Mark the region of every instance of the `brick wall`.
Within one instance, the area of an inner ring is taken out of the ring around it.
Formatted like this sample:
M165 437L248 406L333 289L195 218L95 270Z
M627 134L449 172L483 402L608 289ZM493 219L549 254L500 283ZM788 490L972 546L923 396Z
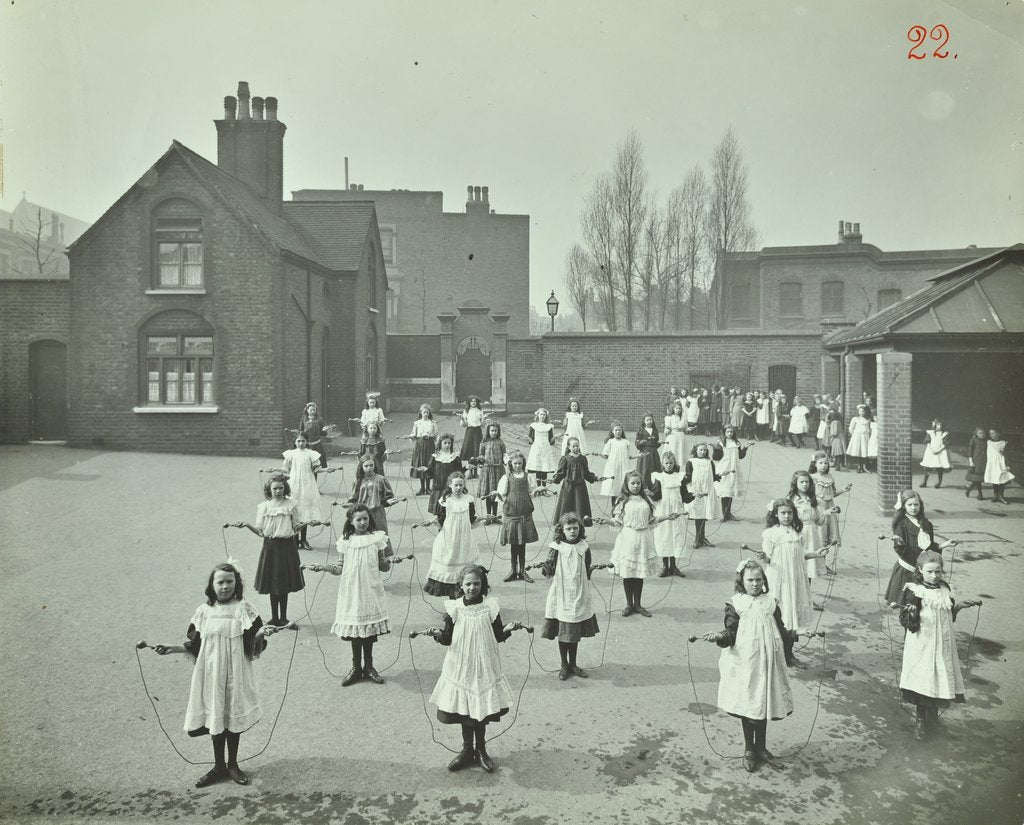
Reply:
M509 406L523 404L535 407L543 401L543 383L540 379L543 367L543 350L540 338L515 339L509 338L507 344L506 378L507 384L507 402Z
M543 403L552 410L563 410L570 394L579 397L586 413L606 423L614 417L623 420L632 429L642 414L649 411L661 417L669 386L690 386L692 375L712 375L725 371L732 373L749 368L750 388L767 390L768 367L787 363L796 367L796 393L808 397L820 391L821 335L815 332L735 333L648 334L601 334L557 333L544 335L541 340L543 359Z
M0 387L0 441L7 443L22 443L30 439L30 383L29 348L34 341L55 340L67 344L69 339L69 284L66 279L58 280L0 280Z
M133 187L71 251L70 300L74 310L71 320L68 373L69 439L73 445L223 454L263 454L280 450L284 421L292 426L296 411L282 409L281 361L279 357L284 338L280 256L201 184L172 156L145 175L144 185ZM191 313L214 330L214 399L218 413L134 413L144 396L140 372L141 331L146 323L167 311ZM175 213L183 209L203 220L205 295L146 294L154 284L153 212L170 201Z
M878 354L876 358L878 381L876 404L877 408L878 442L877 505L880 513L890 515L898 492L912 487L912 445L911 418L912 366L913 356L909 353L890 352Z

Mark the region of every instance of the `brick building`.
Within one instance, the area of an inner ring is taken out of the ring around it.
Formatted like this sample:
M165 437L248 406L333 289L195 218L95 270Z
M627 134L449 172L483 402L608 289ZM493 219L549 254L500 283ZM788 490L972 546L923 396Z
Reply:
M438 191L366 190L353 184L348 190L306 189L292 192L294 202L343 202L367 200L374 202L378 217L384 258L388 272L387 320L389 332L396 334L438 334L443 326L437 316L458 311L458 307L473 301L509 316L508 333L520 337L529 335L529 215L498 214L490 206L488 186L468 186L464 213L443 212L443 193Z
M926 285L930 278L942 272L999 250L975 248L884 252L872 244L864 243L859 223L839 221L838 243L831 245L781 247L766 247L756 252L737 252L728 254L712 290L722 296L725 304L724 329L820 329L820 324L839 325L854 324L902 299Z
M386 365L385 299L387 279L374 206L366 200L341 203L285 203L282 196L284 124L277 119L277 99L250 97L247 83L241 83L237 97L226 97L224 118L217 121L217 164L212 163L176 141L70 248L69 416L68 438L75 445L178 451L263 454L280 449L283 427L294 426L307 399L319 401L328 422L358 414L365 390L383 388Z

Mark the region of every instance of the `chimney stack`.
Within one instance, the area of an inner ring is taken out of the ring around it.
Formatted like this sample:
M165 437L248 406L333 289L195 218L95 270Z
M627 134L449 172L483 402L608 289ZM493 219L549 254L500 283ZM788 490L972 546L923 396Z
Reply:
M485 208L489 205L489 186L482 186L482 201Z
M485 186L467 186L467 191L466 214L481 215L485 216L489 214L489 187Z
M218 141L217 166L244 182L256 195L267 200L276 213L280 214L283 198L283 138L287 127L277 119L277 98L251 97L253 116L250 112L250 92L248 83L242 80L238 85L237 98L229 96L224 98L224 119L215 121Z
M844 221L840 218L838 229L838 241L842 243L844 236Z
M237 95L239 103L239 119L244 120L251 120L250 109L250 95L248 83L242 80L238 85Z
M852 226L851 222L846 222L845 225L845 230L844 235L850 235L852 232Z

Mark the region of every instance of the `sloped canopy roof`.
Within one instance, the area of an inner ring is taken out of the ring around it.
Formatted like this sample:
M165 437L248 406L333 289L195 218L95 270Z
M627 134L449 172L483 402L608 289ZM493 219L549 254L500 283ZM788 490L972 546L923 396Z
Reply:
M284 202L283 211L288 221L301 229L310 242L320 260L330 269L342 271L357 271L361 264L367 237L371 230L375 209L373 201L325 202L308 201L302 202Z
M928 285L850 328L837 331L822 341L825 348L830 349L883 340L893 335L938 334L987 334L1024 333L1024 244L1017 244L933 276Z

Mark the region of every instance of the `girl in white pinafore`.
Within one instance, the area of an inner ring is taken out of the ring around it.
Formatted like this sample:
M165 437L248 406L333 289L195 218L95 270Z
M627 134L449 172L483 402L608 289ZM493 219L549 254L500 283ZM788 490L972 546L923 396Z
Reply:
M671 452L678 458L685 456L685 435L687 424L683 411L682 400L673 401L670 414L666 415L664 419L663 435L666 442L663 447L662 453Z
M561 455L567 454L569 438L575 438L579 440L581 453L585 454L587 450L587 444L584 432L586 423L577 398L570 398L563 422L564 431L561 443Z
M723 428L722 435L712 454L712 458L715 463L715 467L722 480L715 482L715 489L721 500L723 521L735 521L739 520L731 513L732 503L737 491L739 462L746 457L747 451L752 444L744 447L739 444L739 428L730 425Z
M303 524L323 520L320 491L317 483L316 472L320 465L320 455L316 451L308 449L306 436L300 434L294 440L295 449L283 452L284 464L283 470L287 477L291 492L290 496L295 505L296 519ZM306 539L306 526L299 530L298 541L299 549L312 549Z
M422 589L430 595L442 597L453 597L460 591L459 576L465 565L480 564L481 558L472 530L476 517L474 498L466 492L466 479L462 473L456 472L449 477L449 486L444 497L439 500L437 517L441 528L433 540L431 560L426 583Z
M654 516L659 517L670 516L674 514L684 515L686 505L695 499L685 487L684 478L675 455L669 451L661 456L661 471L651 473L651 497L655 504ZM683 556L686 543L686 522L682 518L665 520L654 527L655 546L662 559L662 570L659 577L686 576L678 567L678 562Z
M857 473L865 472L865 460L869 455L869 441L871 425L871 419L868 413L866 405L860 403L857 407L857 415L851 418L848 429L849 437L846 447L846 455L857 460L858 468Z
M546 487L548 473L554 473L557 469L557 457L553 447L554 443L553 424L550 423L547 409L539 408L535 413L535 421L530 424L527 434L531 444L527 460L527 471L535 474L538 486Z
M1005 497L1005 486L1016 477L1009 470L1004 453L1006 446L1006 441L1002 439L1001 432L995 429L990 429L987 445L987 452L985 469L983 479L985 483L993 484L993 501L998 503L1007 504Z
M653 533L654 505L644 490L642 477L635 469L627 473L620 496L612 510L613 517L621 527L614 544L610 559L616 573L622 580L627 605L621 613L625 617L638 613L648 618L652 615L641 603L644 578L656 573L658 557Z
M601 488L600 495L610 498L612 507L615 506L616 499L622 488L625 477L630 468L629 464L630 456L630 443L625 437L625 430L619 422L615 421L612 425L601 454L607 459L600 474L605 478Z
M695 547L711 547L715 546L706 538L706 522L710 519L716 520L721 519L722 515L720 500L715 488L715 483L723 478L717 471L711 456L711 450L707 444L699 443L693 447L690 459L686 462L685 469L684 482L691 494L698 498L687 507L688 518L694 522L695 530Z

